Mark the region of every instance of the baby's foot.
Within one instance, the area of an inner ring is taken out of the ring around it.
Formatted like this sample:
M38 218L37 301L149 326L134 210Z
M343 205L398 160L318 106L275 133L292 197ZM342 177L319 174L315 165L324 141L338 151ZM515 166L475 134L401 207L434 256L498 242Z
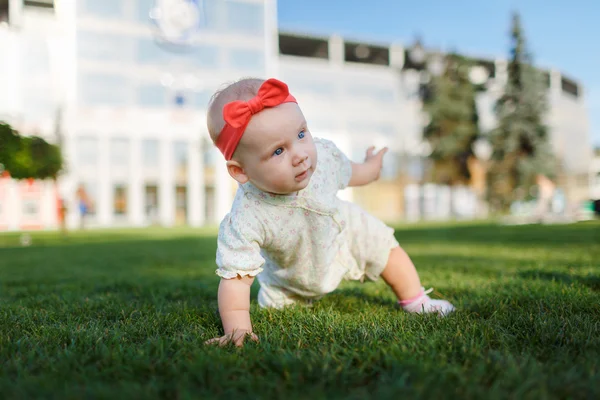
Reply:
M431 299L427 294L432 292L433 288L429 289L426 291L421 287L421 293L417 296L411 299L400 301L398 302L404 311L414 313L437 313L441 316L445 316L455 310L455 307L449 302L445 300L439 300Z

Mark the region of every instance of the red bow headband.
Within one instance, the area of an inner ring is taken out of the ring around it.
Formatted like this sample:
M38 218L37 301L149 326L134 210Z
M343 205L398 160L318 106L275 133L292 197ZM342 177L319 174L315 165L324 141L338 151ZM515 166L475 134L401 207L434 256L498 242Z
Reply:
M234 153L245 130L251 119L252 115L256 114L268 107L274 107L287 102L292 102L297 103L296 99L289 93L288 85L276 79L271 78L265 81L258 90L258 94L248 101L235 101L225 104L223 111L223 116L225 124L216 141L216 146L223 154L226 160L231 160Z

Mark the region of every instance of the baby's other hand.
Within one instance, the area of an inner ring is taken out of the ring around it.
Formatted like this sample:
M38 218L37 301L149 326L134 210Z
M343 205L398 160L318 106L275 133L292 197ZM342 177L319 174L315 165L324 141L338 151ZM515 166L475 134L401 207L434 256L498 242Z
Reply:
M248 338L254 342L258 342L259 340L258 336L252 332L244 329L240 329L232 332L223 336L211 339L205 342L205 344L213 345L217 344L221 347L225 346L231 343L238 347L242 347L246 338Z
M367 153L365 159L365 164L371 165L374 175L375 173L375 179L378 179L382 167L384 154L385 155L389 149L386 147L383 148L376 153L374 153L375 146L368 147Z

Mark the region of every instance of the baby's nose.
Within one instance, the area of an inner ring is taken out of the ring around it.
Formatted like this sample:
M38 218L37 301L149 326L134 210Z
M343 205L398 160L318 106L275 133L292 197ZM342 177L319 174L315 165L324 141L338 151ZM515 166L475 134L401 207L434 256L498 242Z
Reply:
M308 157L308 153L307 155L306 152L297 152L294 158L294 165L299 165L306 161Z

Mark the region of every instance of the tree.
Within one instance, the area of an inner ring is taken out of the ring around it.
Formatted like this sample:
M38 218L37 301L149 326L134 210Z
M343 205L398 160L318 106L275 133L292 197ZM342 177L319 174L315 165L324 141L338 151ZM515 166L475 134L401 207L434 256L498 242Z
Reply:
M475 99L476 89L469 79L469 71L472 63L466 58L455 54L451 54L445 57L445 65L443 73L437 77L433 77L423 94L424 110L428 113L430 120L423 132L424 139L430 144L432 151L430 157L433 166L429 176L434 182L453 185L469 183L470 175L467 160L473 156L472 145L479 136L477 111Z
M506 211L514 200L527 198L539 175L553 177L555 170L555 160L550 147L547 128L542 120L546 107L546 91L542 75L532 64L532 58L527 50L519 15L515 13L512 20L511 39L512 44L511 57L508 67L508 77L504 92L496 105L498 125L490 134L490 141L493 149L488 177L488 194L491 206L498 211Z
M42 138L36 136L30 137L22 136L9 125L4 123L0 123L0 162L3 166L4 170L9 172L14 179L55 179L63 167L63 159L60 149L56 146L48 143Z

